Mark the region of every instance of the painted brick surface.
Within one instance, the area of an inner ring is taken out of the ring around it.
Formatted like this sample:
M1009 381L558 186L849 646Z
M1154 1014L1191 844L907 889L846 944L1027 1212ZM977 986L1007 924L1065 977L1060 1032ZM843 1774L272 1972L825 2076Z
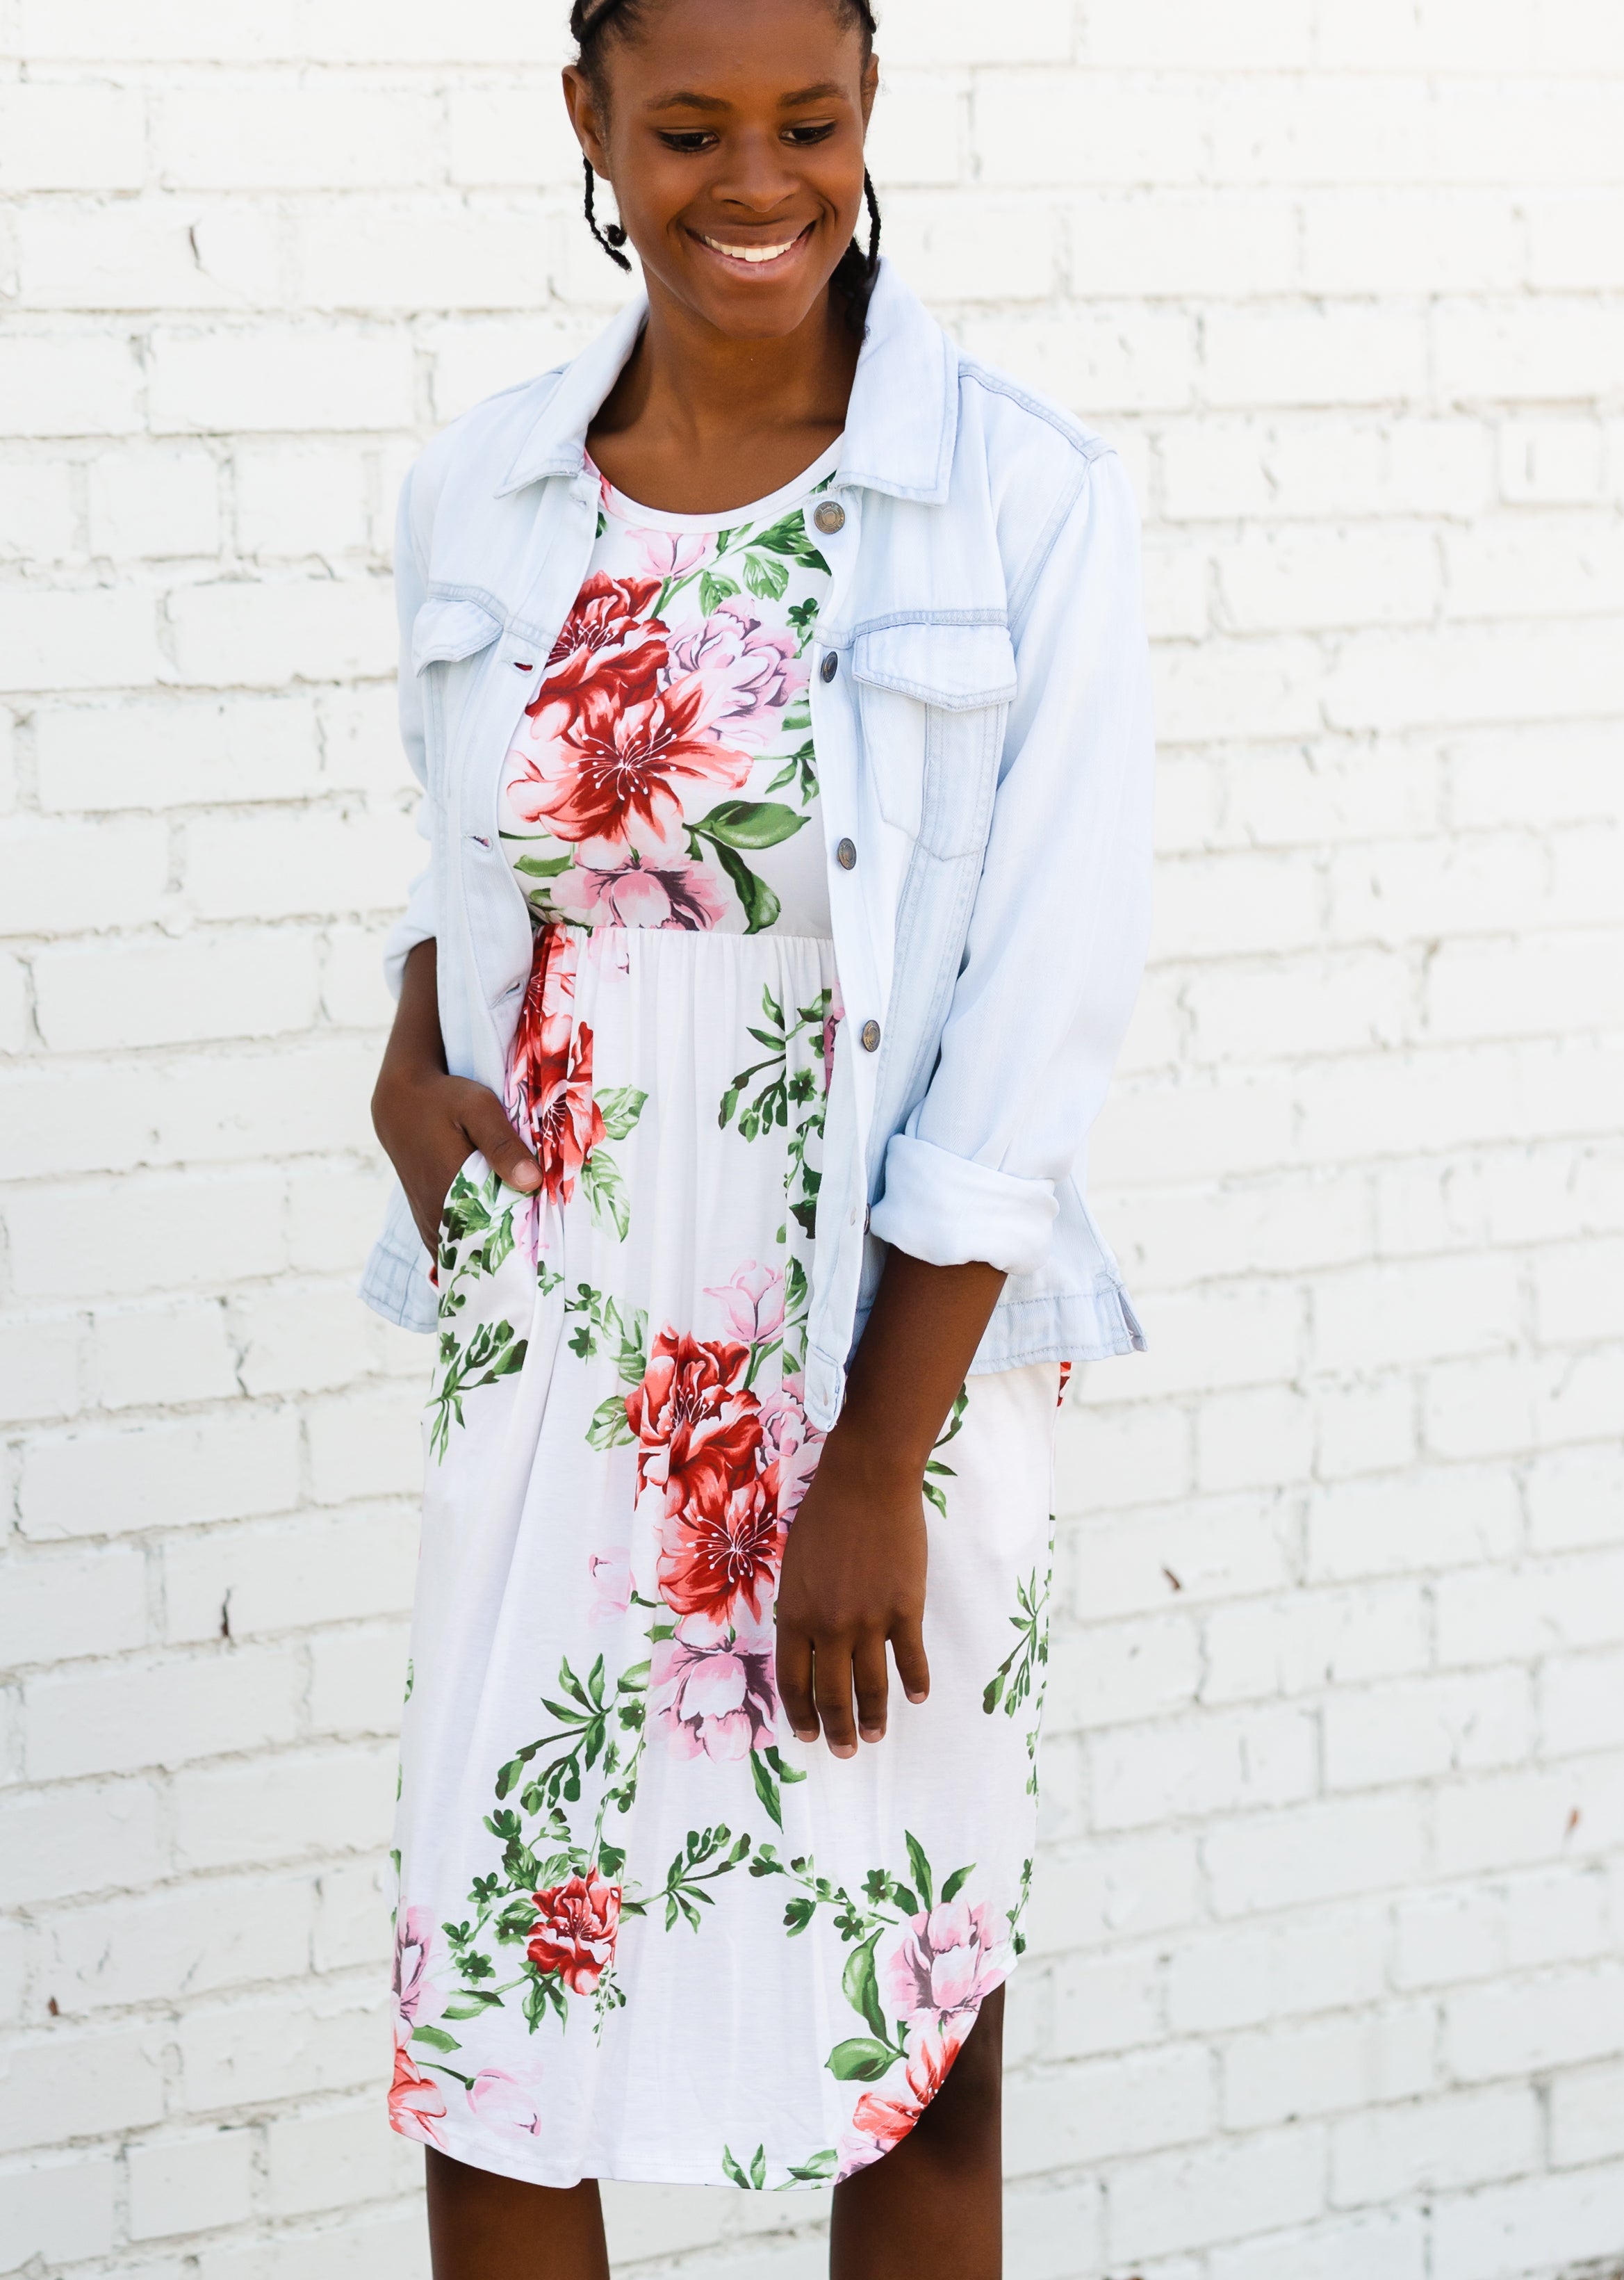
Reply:
M1605 0L889 0L873 155L891 247L961 343L1044 388L1114 440L1143 502L1161 742L1158 931L1143 1005L1092 1157L1099 1208L1148 1321L1151 1353L1081 1373L1059 1421L1044 1857L1011 2016L1009 2258L1024 2280L1551 2280L1624 2267L1624 915L1620 898L1624 660L1624 16ZM425 2273L414 2155L381 2125L388 1840L426 1349L366 1316L350 1295L382 1195L366 1104L386 1013L376 948L418 856L393 719L389 536L401 469L435 425L588 339L622 289L586 235L557 91L561 0L335 0L324 6L0 4L0 2268L48 2280L410 2280ZM818 2201L616 2185L606 2195L617 2270L806 2280L822 2268Z

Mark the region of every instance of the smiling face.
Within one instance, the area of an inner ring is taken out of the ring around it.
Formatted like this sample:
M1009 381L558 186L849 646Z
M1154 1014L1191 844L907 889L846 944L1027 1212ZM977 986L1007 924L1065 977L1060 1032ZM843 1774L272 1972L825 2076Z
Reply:
M863 140L878 74L858 25L835 0L647 0L628 28L606 38L594 81L572 66L564 78L571 119L589 160L612 183L621 221L641 258L651 296L665 296L731 339L777 340L795 332L819 302L852 236L863 204Z

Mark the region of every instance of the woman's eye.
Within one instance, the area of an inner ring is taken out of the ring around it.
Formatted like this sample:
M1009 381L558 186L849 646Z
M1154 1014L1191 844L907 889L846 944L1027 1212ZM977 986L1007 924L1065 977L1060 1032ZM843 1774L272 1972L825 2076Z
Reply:
M825 141L835 133L835 122L829 121L794 127L787 130L787 139L794 144L803 147Z
M706 130L662 131L660 138L666 147L681 153L697 154L712 146L716 139Z

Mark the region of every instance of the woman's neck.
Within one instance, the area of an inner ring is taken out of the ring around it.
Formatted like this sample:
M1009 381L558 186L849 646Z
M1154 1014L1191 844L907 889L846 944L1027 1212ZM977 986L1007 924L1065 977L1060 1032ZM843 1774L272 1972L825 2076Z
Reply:
M650 320L630 359L591 426L589 440L594 460L620 491L650 507L677 513L724 512L771 494L814 461L843 431L860 345L837 302L827 290L795 332L778 339L743 340L722 335L650 280Z

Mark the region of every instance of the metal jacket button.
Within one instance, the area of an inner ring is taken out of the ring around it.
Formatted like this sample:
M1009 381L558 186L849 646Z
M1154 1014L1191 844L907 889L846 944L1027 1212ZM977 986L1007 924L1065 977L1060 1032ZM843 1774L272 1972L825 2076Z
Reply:
M820 677L826 684L833 682L838 671L838 659L835 652L830 651L825 656L820 669Z
M860 1043L866 1051L873 1052L877 1050L881 1042L881 1031L878 1022L871 1019L865 1022L860 1032Z
M837 533L843 528L846 519L845 510L835 501L825 500L814 510L813 520L819 530L828 535Z
M854 868L857 861L857 851L854 842L849 837L843 837L838 843L835 852L837 864L844 870L849 871Z

